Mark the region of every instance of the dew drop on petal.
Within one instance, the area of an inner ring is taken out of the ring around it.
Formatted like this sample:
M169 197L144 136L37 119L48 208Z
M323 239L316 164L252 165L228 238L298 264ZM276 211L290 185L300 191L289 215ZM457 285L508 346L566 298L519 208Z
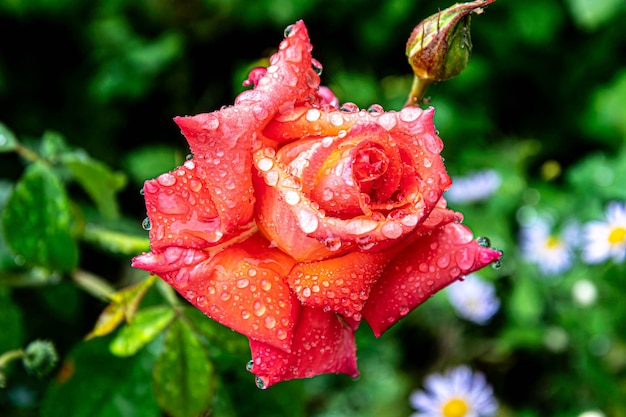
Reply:
M295 33L295 26L293 25L288 25L284 30L284 37L287 38L291 36Z
M273 162L272 159L268 158L261 158L261 159L257 161L257 168L261 171L266 172L270 170L273 166Z
M257 317L260 317L264 315L266 311L267 310L265 305L262 301L258 300L256 300L253 305L254 313Z
M194 192L199 192L202 188L202 183L201 181L196 179L192 179L189 183L189 188Z
M170 173L164 173L157 177L157 182L163 186L171 186L175 184L176 180L175 176Z
M251 316L250 312L246 310L242 310L241 313L242 318L245 320L246 320Z
M381 105L377 104L373 104L366 110L371 114L377 115L384 112L384 108Z
M327 248L331 251L336 251L340 249L342 245L342 242L340 238L334 237L329 237L324 240L324 243Z
M247 362L246 366L246 370L248 371L252 371L252 370L254 366L254 362L255 361L251 360Z
M272 316L267 316L264 320L264 326L268 329L273 329L276 325L276 319Z
M412 122L418 119L422 112L419 108L410 106L404 108L399 112L399 116L402 121L407 122Z
M280 340L285 340L287 337L287 332L285 330L281 329L277 331L277 338Z
M359 111L359 107L354 103L350 102L345 102L347 103L342 104L340 108L341 111L351 113L357 112Z
M312 68L316 73L317 75L321 75L323 71L323 67L321 63L315 59L313 58L311 62L312 62Z
M264 378L257 376L256 375L255 382L255 383L258 389L265 390L267 387L267 383L266 383Z
M312 122L319 120L321 115L320 111L317 109L311 109L307 111L306 116L306 120Z
M236 286L241 289L248 287L249 283L249 280L245 278L243 278L238 280L237 279Z
M384 113L377 119L377 123L381 126L386 130L389 131L395 127L397 123L397 121L395 113Z
M285 193L284 199L285 197L285 202L290 205L295 205L299 203L300 201L300 196L298 192L296 191L290 190Z
M319 223L316 215L314 212L307 210L299 210L297 214L298 222L301 229L304 233L312 233L316 231L319 225Z
M399 311L400 315L405 316L410 312L410 310L406 305L403 305L399 306Z
M478 237L476 240L479 246L484 247L491 247L491 243L489 239L489 238L480 236L482 237Z
M149 218L150 217L146 217L142 222L142 228L145 230L149 231L152 227L151 222Z
M381 233L387 238L391 239L395 239L401 236L403 232L403 228L401 227L403 226L398 223L394 222L388 222L383 225L381 229Z

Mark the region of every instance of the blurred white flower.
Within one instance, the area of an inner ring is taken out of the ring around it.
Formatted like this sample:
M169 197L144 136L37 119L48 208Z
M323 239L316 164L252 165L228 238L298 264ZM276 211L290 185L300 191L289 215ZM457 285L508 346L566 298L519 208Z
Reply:
M494 170L487 169L471 173L466 176L452 177L452 186L446 191L445 196L448 202L457 203L471 203L481 201L486 199L498 190L502 182L500 175Z
M479 372L473 372L468 366L460 366L449 370L444 374L431 374L424 381L425 390L414 391L409 398L410 404L418 411L410 417L487 417L495 415L498 408L497 402L494 397L492 387L488 384L484 375Z
M581 306L585 307L594 304L597 298L597 290L595 285L590 281L586 279L581 279L574 284L572 288L572 295L574 300Z
M480 279L476 274L470 274L462 281L458 281L449 286L446 291L451 304L458 316L466 320L479 324L485 324L498 310L500 306L500 301L495 292L495 286L491 282Z
M605 414L600 411L594 410L589 410L591 411L586 411L578 415L580 416L577 417L606 417Z
M626 203L611 202L607 207L604 221L593 221L586 224L584 228L584 237L585 241L582 254L583 260L590 264L595 264L600 263L610 258L619 263L623 262L626 257Z
M578 227L572 223L565 227L562 232L558 234L553 232L550 224L545 218L537 217L526 224L523 224L520 230L520 246L523 257L529 262L536 264L541 272L545 275L556 275L567 271L572 265L574 254L573 250L576 244L576 238Z

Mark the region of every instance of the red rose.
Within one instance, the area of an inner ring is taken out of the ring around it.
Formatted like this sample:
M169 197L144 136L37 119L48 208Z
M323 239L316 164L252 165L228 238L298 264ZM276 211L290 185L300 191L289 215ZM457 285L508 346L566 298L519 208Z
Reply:
M249 368L263 388L283 380L335 372L357 377L355 331L363 318L378 336L441 288L500 258L501 252L479 245L468 228L458 223L462 216L447 209L442 194L451 184L440 155L443 146L433 127L433 110L407 107L398 112L386 112L376 104L365 112L349 102L339 108L330 90L319 86L321 65L311 57L311 47L305 25L300 21L290 27L267 69L254 69L246 83L255 87L238 95L234 105L215 112L175 119L189 143L195 158L143 185L150 224L151 251L134 258L133 266L158 274L190 302L213 319L249 337L252 355Z

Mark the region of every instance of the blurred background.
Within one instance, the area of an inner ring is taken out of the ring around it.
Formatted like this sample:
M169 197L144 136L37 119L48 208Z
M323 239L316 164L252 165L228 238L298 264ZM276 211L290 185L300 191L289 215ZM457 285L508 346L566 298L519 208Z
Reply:
M626 204L626 3L622 0L555 0L497 1L472 19L473 55L466 70L455 79L430 86L427 94L444 147L447 170L455 181L448 206L464 213L466 224L505 253L501 268L481 270L478 277L494 287L499 307L483 321L464 316L447 290L435 295L377 341L365 325L357 333L361 376L357 382L336 374L283 383L261 392L244 368L249 356L245 339L186 309L185 317L196 325L200 371L171 369L185 389L166 393L152 371L168 341L164 329L171 324L171 292L153 282L111 299L111 295L147 278L142 272L130 269L130 258L147 248L147 234L140 225L146 214L140 190L144 181L182 163L189 150L172 117L212 111L232 103L250 69L264 63L277 47L287 25L303 18L314 46L313 56L324 65L322 83L331 87L341 102L349 101L366 108L375 103L399 111L409 91L413 76L405 55L406 40L419 21L452 4L441 1L219 0L3 0L0 4L0 190L3 237L0 241L0 354L25 347L36 338L53 341L60 359L50 374L38 378L16 361L2 367L6 387L0 390L0 416L193 416L207 408L206 416L410 416L409 393L422 388L425 376L463 363L485 374L500 405L498 416L576 416L595 411L595 416L626 416L626 270L623 259L585 260L585 225L593 221L605 222L609 203ZM141 302L145 327L133 330L110 318L100 336L84 341L111 300L118 304L108 312L119 319L130 298ZM614 241L616 251L626 250L626 237ZM621 221L613 230L626 231L626 218Z

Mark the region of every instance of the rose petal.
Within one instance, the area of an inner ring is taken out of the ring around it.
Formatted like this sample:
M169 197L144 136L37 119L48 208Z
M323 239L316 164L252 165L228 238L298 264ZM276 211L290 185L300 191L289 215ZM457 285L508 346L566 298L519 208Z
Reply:
M362 312L363 318L368 322L374 333L378 337L399 320L442 288L470 273L485 266L501 257L501 252L479 245L473 238L472 233L465 225L450 223L428 236L420 239L402 251L386 268L383 275L373 287L368 300Z
M294 264L294 260L276 248L271 248L268 241L257 234L243 242L229 246L211 258L201 256L207 252L189 249L169 248L158 254L150 253L135 258L133 266L156 271L161 277L191 303L214 320L238 332L269 344L277 348L289 351L297 316L299 303L284 280Z
M300 317L295 331L291 353L287 353L267 344L251 338L250 343L252 358L250 371L257 376L257 384L263 389L282 381L298 378L309 378L319 374L334 373L343 373L355 378L359 375L356 362L356 346L354 336L355 329L342 321L335 313L326 313L319 309L303 307L300 313Z
M292 270L288 277L288 283L302 304L306 306L321 308L325 311L333 311L357 321L361 320L361 311L370 293L371 288L382 274L387 263L392 259L394 252L388 251L380 253L365 253L353 252L340 257L322 261L297 264Z
M300 21L293 25L290 35L283 40L277 53L270 58L271 65L257 81L254 89L242 92L237 98L235 106L226 107L219 111L174 119L189 143L194 158L178 168L144 184L147 211L152 227L150 233L151 249L158 250L171 246L202 248L212 246L239 233L239 228L248 224L252 218L254 207L254 192L251 175L252 161L251 151L256 135L277 112L287 110L298 104L319 100L316 92L319 85L319 76L311 67L311 46L304 23Z

